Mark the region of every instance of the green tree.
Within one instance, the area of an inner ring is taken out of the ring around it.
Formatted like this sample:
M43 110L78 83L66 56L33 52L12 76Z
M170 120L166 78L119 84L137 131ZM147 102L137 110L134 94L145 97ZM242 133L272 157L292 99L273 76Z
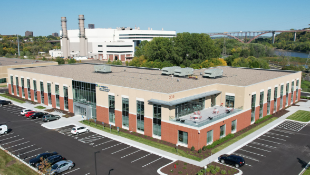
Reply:
M65 64L65 60L63 58L57 57L55 61L58 62L59 66L61 64Z
M73 59L68 59L68 64L72 64L76 63L76 60L72 58Z

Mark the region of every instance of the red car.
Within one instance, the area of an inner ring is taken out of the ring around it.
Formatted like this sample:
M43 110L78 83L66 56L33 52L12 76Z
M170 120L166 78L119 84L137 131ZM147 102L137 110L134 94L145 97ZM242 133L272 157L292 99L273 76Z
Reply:
M34 111L30 111L26 113L25 116L26 117L28 118L29 117L34 113L36 112Z

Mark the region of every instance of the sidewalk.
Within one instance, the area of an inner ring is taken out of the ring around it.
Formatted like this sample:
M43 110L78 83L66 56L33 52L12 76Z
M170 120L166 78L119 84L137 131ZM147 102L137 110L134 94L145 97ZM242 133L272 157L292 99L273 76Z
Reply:
M223 154L229 154L252 141L253 140L267 132L285 120L289 116L299 110L303 110L310 111L310 100L306 102L300 102L297 104L301 106L292 106L287 109L289 112L281 117L272 122L238 141L220 151L205 159L199 162L194 160L182 157L153 147L137 142L131 140L117 135L111 134L107 132L94 128L89 128L91 131L104 136L127 144L152 153L169 159L175 160L179 160L202 167L208 164L213 161L216 161L219 156ZM75 116L68 118L62 118L59 120L47 123L42 124L43 127L50 129L55 129L70 125L82 126L89 127L79 122L83 120L81 116ZM34 107L38 105L26 104L27 103L22 104L15 102L12 103L26 108L35 109ZM39 103L39 105L49 108L52 108ZM1 100L6 98L0 97ZM54 113L58 115L60 114Z

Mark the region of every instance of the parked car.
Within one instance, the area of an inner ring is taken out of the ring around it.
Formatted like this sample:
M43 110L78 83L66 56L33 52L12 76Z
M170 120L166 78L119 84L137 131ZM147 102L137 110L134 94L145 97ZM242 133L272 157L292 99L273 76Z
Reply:
M28 112L33 111L30 109L24 109L21 111L21 115L24 115Z
M225 155L220 155L222 156L218 157L219 162L229 164L235 166L237 168L238 168L244 165L245 163L245 161L243 157L235 155L231 155L223 154Z
M49 114L48 115L44 115L42 118L42 121L47 122L60 119L61 117L59 115L55 115Z
M34 113L28 117L31 117L33 119L42 118L43 116L49 114L47 113L40 112L36 112Z
M4 105L9 105L13 103L11 101L1 100L0 101L0 107L2 107Z
M7 134L8 130L7 125L0 125L0 134L2 135L3 134Z
M47 163L49 163L51 165L52 165L62 160L65 160L65 158L60 155L55 155L51 156L47 158L46 157ZM39 163L37 166L38 170L42 169L43 168L41 163L43 162Z
M71 131L72 134L78 134L86 132L89 132L89 129L86 127L73 127Z
M62 160L64 161L60 161L56 163L53 165L52 166L52 167L47 170L48 174L50 175L61 174L59 173L63 172L67 170L71 170L75 165L71 160Z
M24 116L28 118L30 116L34 113L36 112L34 111L31 111L27 112Z
M38 165L40 162L41 164L41 158L40 160L41 156L44 160L45 159L51 156L59 154L57 152L53 152L51 153L44 153L40 154L34 158L29 161L29 165L34 166L34 167Z

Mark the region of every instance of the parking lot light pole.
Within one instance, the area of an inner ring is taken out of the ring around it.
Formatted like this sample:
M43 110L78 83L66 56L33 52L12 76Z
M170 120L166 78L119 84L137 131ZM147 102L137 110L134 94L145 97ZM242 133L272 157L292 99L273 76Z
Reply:
M101 151L96 151L98 152L94 152L95 166L95 171L96 175L97 175L97 171L96 162L96 153L99 153Z
M205 175L206 175L206 174L207 170L206 172L207 166L204 166L205 171Z

